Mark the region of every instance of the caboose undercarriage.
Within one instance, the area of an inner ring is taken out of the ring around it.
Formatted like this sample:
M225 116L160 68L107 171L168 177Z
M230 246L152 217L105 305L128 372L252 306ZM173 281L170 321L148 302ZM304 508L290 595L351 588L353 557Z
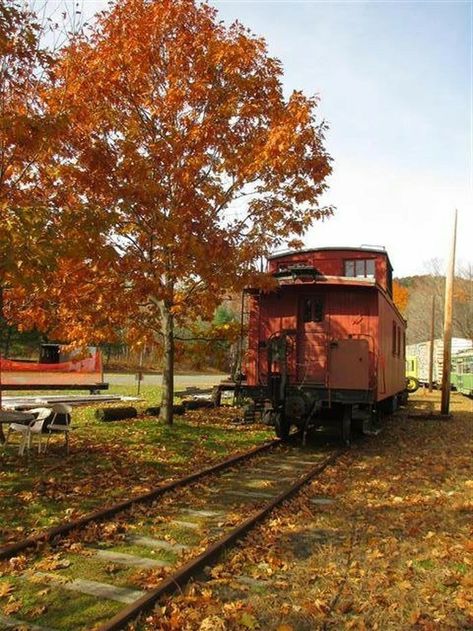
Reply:
M332 390L318 384L284 385L279 375L272 375L269 386L253 386L243 383L223 384L218 387L217 399L218 404L222 392L229 389L234 390L236 399L242 402L247 402L247 415L251 418L258 411L266 424L274 426L277 436L285 441L293 428L300 430L304 435L320 427L333 427L339 430L341 439L348 444L353 430L369 435L379 432L378 418L380 412L388 413L393 412L402 401L404 394L376 402L374 394L371 390Z

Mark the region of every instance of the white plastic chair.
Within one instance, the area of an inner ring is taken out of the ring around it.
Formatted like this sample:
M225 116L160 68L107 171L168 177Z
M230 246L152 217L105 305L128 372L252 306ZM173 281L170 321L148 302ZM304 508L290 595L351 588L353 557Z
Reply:
M55 433L63 433L65 438L66 453L69 455L69 433L72 429L71 424L71 417L72 407L68 405L60 403L58 403L51 406L51 411L53 414L51 421L46 426L47 438L44 453L46 453L51 435ZM64 415L64 422L58 422L58 415Z
M19 446L19 455L24 455L25 447L29 450L31 447L31 435L34 433L39 435L38 453L41 453L41 434L44 421L51 413L51 409L43 407L28 410L29 413L36 415L36 418L27 424L15 423L10 423L4 445L4 451L12 432L17 432L22 434L22 440Z

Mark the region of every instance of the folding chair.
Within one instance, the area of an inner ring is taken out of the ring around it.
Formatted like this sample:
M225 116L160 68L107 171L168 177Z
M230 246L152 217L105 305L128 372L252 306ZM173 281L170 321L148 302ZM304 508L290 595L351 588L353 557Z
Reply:
M72 429L71 424L71 417L72 407L65 404L58 403L51 406L52 417L50 422L46 421L45 427L47 435L47 438L44 453L46 453L51 435L57 433L64 433L66 452L69 456L69 433Z
M41 453L41 434L44 422L51 413L51 409L43 407L44 408L35 408L27 411L30 413L36 415L36 418L27 424L17 423L10 423L4 445L4 451L9 439L11 432L17 432L22 434L22 440L19 446L19 455L24 455L25 446L29 450L31 447L31 438L32 434L38 434L39 438L38 453Z

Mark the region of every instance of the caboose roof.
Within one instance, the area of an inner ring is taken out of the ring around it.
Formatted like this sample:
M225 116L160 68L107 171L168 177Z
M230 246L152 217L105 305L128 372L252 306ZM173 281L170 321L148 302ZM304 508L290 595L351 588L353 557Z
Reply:
M339 246L337 247L330 247L310 248L298 250L289 250L274 254L267 257L270 260L281 259L299 254L305 254L321 252L338 252L342 251L346 252L369 253L384 255L391 270L393 269L387 252L384 248L370 247L349 247Z

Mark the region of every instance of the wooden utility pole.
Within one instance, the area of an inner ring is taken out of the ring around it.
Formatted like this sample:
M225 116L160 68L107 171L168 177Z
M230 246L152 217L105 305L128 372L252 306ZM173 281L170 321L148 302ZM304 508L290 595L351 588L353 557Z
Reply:
M435 294L432 297L432 303L431 326L430 344L429 363L429 386L428 391L431 392L433 391L433 371L434 353L435 331Z
M449 266L446 277L445 302L444 331L444 335L443 340L444 344L443 357L441 414L449 415L450 392L451 382L450 376L451 370L451 352L452 330L453 300L453 291L455 264L456 241L457 219L457 211L455 208L454 219L454 224L450 257Z

